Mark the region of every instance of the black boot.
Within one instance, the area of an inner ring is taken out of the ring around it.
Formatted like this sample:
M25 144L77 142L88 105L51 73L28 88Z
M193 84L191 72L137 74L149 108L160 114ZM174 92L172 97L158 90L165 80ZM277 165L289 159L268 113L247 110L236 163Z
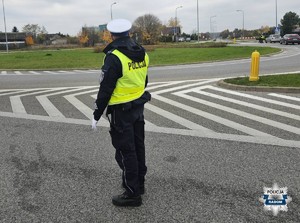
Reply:
M124 194L114 196L112 199L112 203L117 206L126 206L137 207L141 205L142 203L142 199L140 195L136 196L129 196L127 192L122 193Z

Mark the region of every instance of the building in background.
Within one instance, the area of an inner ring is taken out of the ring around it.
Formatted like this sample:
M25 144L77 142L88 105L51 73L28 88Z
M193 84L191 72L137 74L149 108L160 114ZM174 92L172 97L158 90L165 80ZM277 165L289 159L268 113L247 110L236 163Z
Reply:
M17 49L24 48L26 45L26 33L22 32L14 32L10 33L7 33L7 37L8 47L10 49ZM0 50L6 50L6 38L5 33L0 32Z

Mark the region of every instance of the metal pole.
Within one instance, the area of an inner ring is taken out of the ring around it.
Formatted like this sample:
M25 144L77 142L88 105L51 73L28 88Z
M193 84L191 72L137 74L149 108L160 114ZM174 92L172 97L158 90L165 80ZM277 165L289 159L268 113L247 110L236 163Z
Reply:
M199 43L199 8L198 5L199 7L198 0L197 1L197 38Z
M244 11L242 10L235 10L238 12L242 12L243 18L243 26L242 35L244 38Z
M176 8L175 11L175 20L174 35L174 42L176 42L176 38L177 34L176 29L177 31L177 9L181 8L184 6L180 6Z
M276 22L275 27L277 31L278 22L277 24L277 0L275 0L276 12Z
M244 11L242 11L243 13L243 38L245 38L245 33L244 35L245 30L244 25Z
M212 18L216 17L216 15L212 16L210 18L210 32L212 36L213 38L214 36L212 34Z
M115 2L111 4L111 20L113 20L112 10L112 6L118 3Z
M4 23L5 31L6 45L6 50L8 54L8 40L7 36L6 23L5 13L4 0L2 0L3 8Z

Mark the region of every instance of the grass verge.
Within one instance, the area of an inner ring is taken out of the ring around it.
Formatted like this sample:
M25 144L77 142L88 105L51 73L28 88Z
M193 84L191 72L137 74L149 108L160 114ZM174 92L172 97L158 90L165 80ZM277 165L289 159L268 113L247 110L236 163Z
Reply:
M300 73L296 73L298 74L290 74L276 75L272 75L260 76L258 81L249 81L249 77L242 77L229 79L225 79L224 82L237 85L248 86L259 86L278 87L300 87Z
M55 69L99 69L102 65L104 54L102 53L95 53L92 48L84 49L73 49L49 50L27 51L16 51L9 53L0 53L0 70L11 69L28 69L33 70L42 69L46 69L50 70ZM253 51L258 50L261 55L265 55L278 52L280 51L280 49L268 47L259 47L241 46L243 47L232 46L212 48L210 47L195 47L194 44L192 48L184 47L179 47L173 46L173 48L160 46L148 52L150 59L150 66L168 65L181 64L198 63L212 61L219 61L246 58L250 58Z

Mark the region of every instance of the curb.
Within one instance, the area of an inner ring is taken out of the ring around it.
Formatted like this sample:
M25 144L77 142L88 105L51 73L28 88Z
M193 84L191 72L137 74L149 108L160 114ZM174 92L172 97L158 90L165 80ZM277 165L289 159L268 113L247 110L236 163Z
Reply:
M296 87L274 87L256 86L248 86L236 85L224 82L224 80L221 80L217 82L217 85L224 88L232 90L244 91L248 91L267 92L271 92L288 93L300 93L300 88Z

